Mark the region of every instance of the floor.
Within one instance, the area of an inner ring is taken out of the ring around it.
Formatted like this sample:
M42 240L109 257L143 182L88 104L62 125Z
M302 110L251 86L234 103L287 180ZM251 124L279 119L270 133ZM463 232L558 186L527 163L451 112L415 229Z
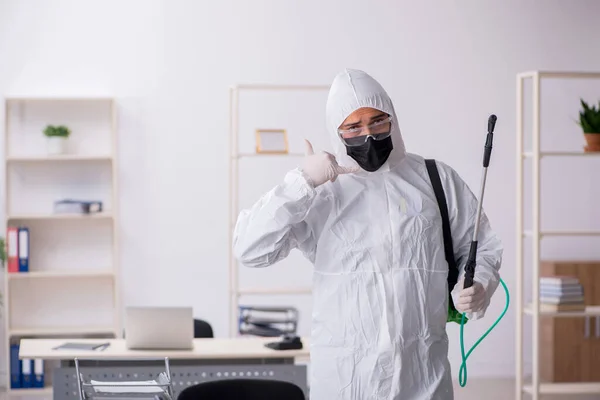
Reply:
M455 385L454 396L454 400L506 400L515 399L514 379L484 379L470 378L465 388L459 386L457 382ZM541 400L600 400L600 394L589 396L577 395L563 396L541 396ZM522 400L529 400L532 396L525 395Z
M510 379L492 379L470 378L466 387L460 387L456 382L454 393L454 400L515 400L514 380ZM600 394L593 396L542 396L540 400L600 400ZM38 396L32 397L22 396L12 396L8 399L0 393L0 400L50 400L51 396L46 397ZM532 397L525 395L522 400L528 400Z

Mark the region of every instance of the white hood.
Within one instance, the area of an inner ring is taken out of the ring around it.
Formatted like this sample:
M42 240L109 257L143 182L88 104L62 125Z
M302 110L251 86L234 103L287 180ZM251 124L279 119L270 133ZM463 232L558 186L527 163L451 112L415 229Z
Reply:
M353 69L346 69L335 77L329 92L326 108L327 127L330 132L334 154L339 164L345 166L355 166L359 165L346 153L346 148L337 131L342 122L352 113L359 108L370 107L387 113L393 117L391 137L394 147L387 161L377 172L390 170L405 158L406 152L397 117L391 100L387 93L377 81L365 72Z

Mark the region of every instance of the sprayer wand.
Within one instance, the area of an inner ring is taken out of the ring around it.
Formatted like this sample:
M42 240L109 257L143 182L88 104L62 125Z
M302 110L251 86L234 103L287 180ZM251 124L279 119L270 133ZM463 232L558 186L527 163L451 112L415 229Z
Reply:
M491 156L493 139L493 134L497 118L493 113L488 120L488 131L484 149L483 166L483 170L476 218L473 235L468 258L465 267L465 273L464 288L468 288L472 286L475 272L478 242L478 234L483 201L488 168Z
M488 168L491 156L493 138L493 134L497 118L492 114L488 120L488 131L485 145L483 163L483 173L474 231L469 254L465 269L464 289L472 286L475 272L478 240L478 233L486 180ZM474 350L483 340L497 325L506 314L510 303L510 297L508 289L505 282L500 277L500 282L506 294L506 303L503 312L489 329L477 341L468 352L465 351L464 342L464 325L466 321L466 313L462 314L460 330L460 339L461 355L462 361L459 372L459 383L461 387L466 386L467 380L467 359Z

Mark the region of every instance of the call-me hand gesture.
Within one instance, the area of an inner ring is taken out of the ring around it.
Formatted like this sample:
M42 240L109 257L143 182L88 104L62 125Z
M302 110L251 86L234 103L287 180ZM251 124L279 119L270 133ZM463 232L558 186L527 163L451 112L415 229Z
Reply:
M314 187L320 186L328 181L334 182L339 175L351 173L358 171L359 167L346 167L338 165L334 155L324 151L317 154L315 154L311 143L307 140L305 140L306 146L305 156L302 168L303 172L310 180Z

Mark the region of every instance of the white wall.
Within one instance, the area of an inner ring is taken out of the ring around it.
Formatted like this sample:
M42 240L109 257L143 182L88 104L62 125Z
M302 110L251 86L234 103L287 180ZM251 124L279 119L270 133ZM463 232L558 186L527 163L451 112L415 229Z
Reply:
M454 166L474 189L479 186L481 153L488 114L498 114L497 133L486 195L486 210L506 246L503 279L514 289L515 207L515 76L518 71L540 69L600 70L600 55L597 51L599 1L464 1L458 2L360 1L169 1L147 0L81 2L74 0L31 1L0 0L0 94L54 94L109 93L121 99L121 163L122 257L125 304L192 304L198 316L210 320L218 336L227 335L228 289L228 86L237 83L288 83L327 84L344 67L362 68L380 80L394 98L408 150L441 159ZM598 212L591 201L598 193L585 169L572 170L561 164L550 175L551 181L571 180L574 175L584 184L564 192L559 184L550 201L561 212L546 212L563 227L576 220L597 226ZM578 95L585 92L590 101L598 101L598 92L583 84L576 87L553 86L554 95L543 125L563 147L580 150L583 139L570 119L576 116ZM511 375L514 370L514 309L472 356L469 375ZM502 310L505 295L499 291L485 321L466 328L468 344L473 343ZM573 242L557 242L552 256L600 256L590 243L576 248ZM450 326L452 363L457 373L459 365L458 329ZM580 210L584 218L570 216ZM291 115L305 110L289 110Z

